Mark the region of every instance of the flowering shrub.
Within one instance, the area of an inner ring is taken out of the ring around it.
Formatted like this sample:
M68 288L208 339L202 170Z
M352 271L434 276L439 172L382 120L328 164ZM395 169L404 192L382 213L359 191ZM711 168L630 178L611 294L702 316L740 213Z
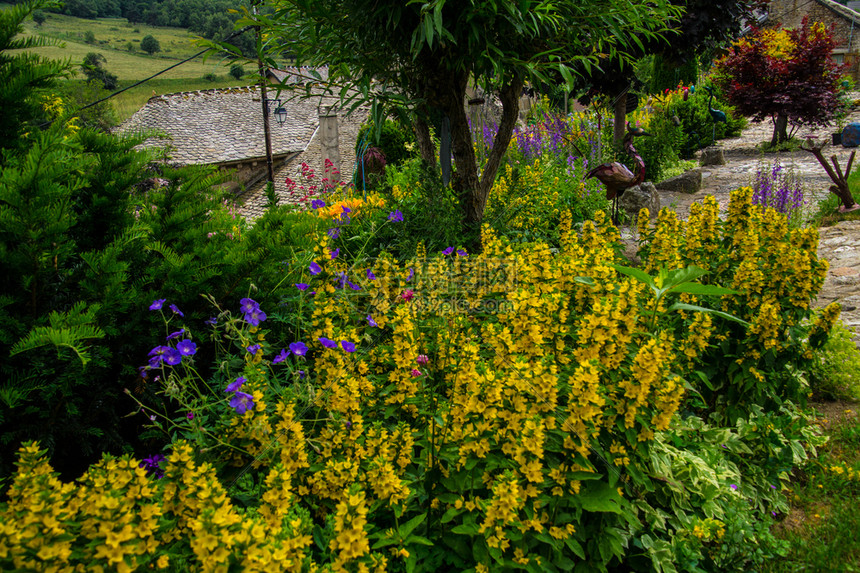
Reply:
M734 491L757 497L729 464L687 492L710 500L703 513L668 504L662 478L669 469L652 464L669 450L665 435L685 398L685 390L714 344L725 349L723 318L702 312L672 310L640 280L619 274L614 246L619 234L601 214L573 234L570 214L561 212L557 253L543 243L515 245L485 227L481 255L454 245L430 255L422 248L401 263L386 255L363 263L342 256L324 231L287 290L297 299L292 336L276 343L268 329L278 314L250 297L237 302L238 313L219 309L209 341L197 337L197 353L175 365L162 358L155 366L170 407L153 411L154 429L173 439L164 460L107 459L91 467L78 488L58 481L34 444L25 446L6 504L0 505L0 564L4 568L93 565L131 570L149 564L188 570L259 569L399 570L414 569L496 570L517 565L536 570L569 569L578 563L592 571L624 566L633 542L656 564L693 559L721 543L720 531L742 526L728 510L743 505ZM708 308L714 301L751 322L744 342L753 350L800 343L787 333L764 324L752 307L807 309L817 284L783 276L805 262L818 270L813 238L781 227L777 218L766 228L746 189L735 196L727 224L717 224L714 204L698 207L686 226L664 214L648 238L648 273L665 264L676 269L683 256L709 268L713 283L736 285L724 266L764 268L772 279L768 286L787 290L756 305L757 289L740 289L716 299L685 299ZM207 380L196 375L191 360L210 344L217 348L218 372ZM672 527L645 527L635 514L675 515ZM669 538L683 529L677 550L665 552ZM768 250L792 262L774 269ZM672 476L685 481L689 471L673 465ZM171 337L168 346L191 337L189 330ZM779 501L761 494L765 511ZM726 263L717 255L737 242ZM392 210L388 225L404 225ZM807 332L814 343L821 321Z
M735 289L739 293L722 297L721 309L748 322L748 327L726 321L715 335L718 342L708 349L699 390L705 399L704 406L726 417L730 424L743 415L752 403L773 406L787 400L802 402L810 390L800 374L807 369L814 352L824 341L839 313L839 304L830 305L819 313L810 309L810 302L822 285L829 265L816 256L818 238L816 229L790 229L786 217L774 210L752 205L753 189L746 187L733 192L727 220L718 219L718 206L712 197L692 206L689 219L683 223L672 210L661 210L654 229L640 216L641 255L648 271L663 265L673 268L693 264L711 272L709 281ZM695 294L683 295L686 302L698 300Z

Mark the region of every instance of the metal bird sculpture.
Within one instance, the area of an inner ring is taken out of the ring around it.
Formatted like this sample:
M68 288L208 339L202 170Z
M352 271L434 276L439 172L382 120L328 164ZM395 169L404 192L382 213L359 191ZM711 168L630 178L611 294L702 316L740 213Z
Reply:
M591 170L585 175L585 180L595 176L606 188L606 198L613 201L612 216L613 224L618 225L617 205L618 199L628 188L638 185L644 181L645 173L645 163L634 147L632 141L634 136L651 136L640 127L632 128L628 125L628 130L623 141L623 148L636 162L636 174L632 173L625 165L619 162L606 163L598 166Z
M713 121L712 140L715 143L715 128L717 123L721 122L726 123L727 121L727 117L724 111L713 108L711 104L714 97L713 88L707 86L703 88L709 93L708 105L708 109Z

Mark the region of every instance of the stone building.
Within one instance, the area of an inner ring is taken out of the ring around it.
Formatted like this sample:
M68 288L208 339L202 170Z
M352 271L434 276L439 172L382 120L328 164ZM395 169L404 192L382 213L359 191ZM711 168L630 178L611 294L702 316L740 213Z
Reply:
M231 174L227 187L234 192L241 211L249 218L257 218L263 212L267 176L262 97L258 86L168 94L153 97L127 121L117 128L118 132L159 131L167 138L150 138L143 147L161 146L167 147L171 163L213 165ZM340 111L338 98L325 94L318 86L306 84L313 79L306 68L271 72L270 83L285 88L279 93L277 89L268 88L268 100L278 98L288 114L285 123L280 126L272 114L269 119L275 186L281 203L297 201L297 197L289 192L286 182L287 177L300 184L304 181L302 163L314 169L316 182L325 177L325 164L328 159L340 172L339 180L350 181L355 165L355 146L360 124L368 118L367 110L361 108L349 115ZM272 102L269 109L273 112L278 104Z
M806 15L810 21L820 21L829 26L834 25L834 35L837 43L834 53L834 59L838 64L847 64L846 73L856 81L860 81L860 2L849 2L847 7L832 0L769 0L766 25L780 24L784 28L793 28L799 26Z

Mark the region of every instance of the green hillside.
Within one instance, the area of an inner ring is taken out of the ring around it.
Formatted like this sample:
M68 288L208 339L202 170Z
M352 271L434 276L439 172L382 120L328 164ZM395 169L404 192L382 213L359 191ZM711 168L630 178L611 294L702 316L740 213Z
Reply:
M104 68L118 77L121 87L129 86L203 50L196 42L196 37L185 29L152 27L144 24L131 24L121 18L83 19L48 12L46 21L40 26L31 20L25 24L25 33L50 37L63 42L63 46L38 48L31 51L52 59L69 60L78 65L89 52L101 53L105 58ZM126 119L152 96L160 94L237 85L247 85L248 79L236 80L228 75L229 63L218 57L211 57L204 62L201 56L161 75L156 79L121 94L112 100L121 120ZM140 42L147 34L157 38L162 51L151 55L140 50ZM87 32L92 32L94 43L86 43ZM218 78L214 82L203 78L212 73ZM77 72L75 81L82 81L83 75ZM7 4L0 4L0 9L6 8Z

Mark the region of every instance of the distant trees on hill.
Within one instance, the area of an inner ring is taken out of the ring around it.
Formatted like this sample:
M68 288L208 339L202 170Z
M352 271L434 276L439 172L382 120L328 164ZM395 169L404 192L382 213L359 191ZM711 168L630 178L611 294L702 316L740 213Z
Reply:
M224 39L233 33L235 21L239 15L227 13L231 9L238 9L243 3L239 0L65 0L65 5L52 11L82 18L124 17L133 23L143 23L155 26L165 26L185 28L193 33L209 39ZM245 55L252 56L254 52L254 36L249 32L230 41L239 47Z

